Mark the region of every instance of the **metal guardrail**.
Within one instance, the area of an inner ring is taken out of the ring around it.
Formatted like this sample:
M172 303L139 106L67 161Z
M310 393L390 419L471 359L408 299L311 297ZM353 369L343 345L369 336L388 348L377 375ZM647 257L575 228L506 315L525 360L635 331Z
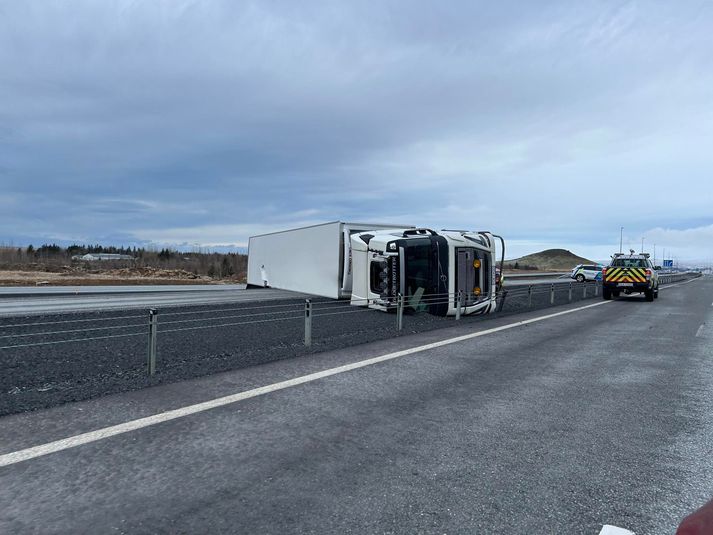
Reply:
M688 279L701 277L703 273L697 272L680 272L676 273L659 274L659 284L668 284Z
M513 279L521 279L519 280L528 279L535 279L556 278L560 278L570 273L570 271L564 272L543 272L521 273L510 273L506 271L504 274L504 280Z
M106 317L0 324L0 345L0 350L7 351L16 349L135 337L147 337L146 370L149 376L157 372L157 358L159 342L162 335L185 332L270 323L302 320L304 324L304 347L312 347L314 322L324 317L373 312L367 305L374 304L374 300L362 300L362 306L354 307L352 301L318 300L307 299L303 302L296 302L221 309L219 316L214 309L161 312L155 308L148 309L148 316L135 314ZM545 297L539 301L553 306L565 291L568 303L576 299L586 299L600 295L602 286L601 281L578 282L572 281L568 283L519 285L514 287L501 289L497 296L498 307L496 311L501 311L505 303L516 298L522 299L522 309L533 309L533 296ZM445 304L451 305L456 308L455 321L461 321L464 297L461 292L452 294L439 294L422 297L414 303L399 294L391 306L395 312L395 328L397 332L403 331L405 325L404 318L406 309L415 313L422 307ZM663 285L701 276L701 274L685 272L659 275L659 283ZM30 330L26 332L6 334L9 329ZM89 323L99 323L104 325L81 327ZM129 323L114 325L110 322L128 321ZM44 340L31 341L39 336Z

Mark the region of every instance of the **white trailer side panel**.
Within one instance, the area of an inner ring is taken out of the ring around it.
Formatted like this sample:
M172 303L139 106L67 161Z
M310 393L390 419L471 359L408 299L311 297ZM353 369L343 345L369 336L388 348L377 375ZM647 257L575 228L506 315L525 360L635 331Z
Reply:
M324 224L251 237L249 241L248 276L247 284L283 289L317 295L336 299L340 297L342 270L341 255L342 222L334 222Z

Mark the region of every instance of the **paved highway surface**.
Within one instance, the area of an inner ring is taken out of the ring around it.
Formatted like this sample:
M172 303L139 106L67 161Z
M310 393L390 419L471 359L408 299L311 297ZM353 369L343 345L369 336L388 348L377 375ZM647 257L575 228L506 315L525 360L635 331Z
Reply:
M234 301L206 305L164 306L148 299L141 310L111 310L45 314L35 314L29 317L0 316L0 415L21 412L123 391L139 389L160 383L177 381L319 351L331 350L397 336L395 315L350 306L349 302L318 298L313 301L311 349L304 346L304 298L295 297L275 299L286 292L240 291ZM517 314L527 310L551 306L550 284L528 293L526 288L509 290L499 315ZM402 335L452 326L454 319L408 310L404 318ZM156 375L147 377L148 306L157 306L158 320ZM554 294L555 305L584 299L585 288L590 299L594 297L593 285L578 285L578 291L570 293L564 285L559 285ZM476 322L487 319L481 316L466 316L460 322Z
M160 286L141 287L131 286L109 287L81 287L81 291L73 292L60 288L41 288L37 292L23 293L27 288L13 288L13 293L6 289L0 291L0 316L31 315L70 312L147 308L201 305L209 304L240 303L300 297L298 293L274 289L245 290L245 285L226 285L204 286L193 287L181 286L164 287ZM96 292L95 288L106 289Z
M140 285L78 286L37 286L33 287L23 286L14 286L0 287L0 298L21 296L28 297L66 295L88 295L123 294L127 293L140 294L145 293L182 292L239 290L245 288L245 284L227 284L223 285L201 284L188 284L184 285Z
M713 398L713 279L704 278L664 289L656 304L637 298L582 303L299 358L0 419L0 533L504 533L597 534L605 523L623 527L640 534L672 533L679 519L712 496ZM245 395L217 401L210 407L193 404L245 391ZM38 451L25 449L67 437L75 438ZM77 434L127 422L125 426L76 438ZM289 383L275 383L325 370L332 371Z
M532 279L508 279L506 276L505 281L505 288L511 288L514 286L535 286L543 284L568 284L571 282L574 286L578 283L568 277L549 277L540 279L536 278Z
M245 285L235 285L195 285L109 286L47 287L0 287L0 316L32 315L71 312L167 307L249 302L300 297L304 294L275 289L261 289L245 291ZM573 282L568 278L506 279L505 283L508 288L532 285L547 284L559 284Z
M504 284L506 288L510 287L546 284L556 284L571 283L576 284L576 282L567 275L563 275L543 277L537 277L529 278L525 277L521 278L517 277L515 278L506 276L505 279Z

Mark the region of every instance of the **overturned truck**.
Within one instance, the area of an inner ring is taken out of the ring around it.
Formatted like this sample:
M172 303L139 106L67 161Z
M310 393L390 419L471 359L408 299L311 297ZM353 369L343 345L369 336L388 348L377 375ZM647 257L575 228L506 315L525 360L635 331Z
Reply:
M249 243L248 286L279 288L337 299L350 299L351 304L387 311L396 307L399 298L407 308L426 311L436 315L455 315L459 304L461 314L489 313L496 311L499 286L496 282L496 263L504 260L504 242L501 237L484 231L445 230L441 231L400 225L349 223L339 221L251 237ZM500 252L495 246L499 240Z

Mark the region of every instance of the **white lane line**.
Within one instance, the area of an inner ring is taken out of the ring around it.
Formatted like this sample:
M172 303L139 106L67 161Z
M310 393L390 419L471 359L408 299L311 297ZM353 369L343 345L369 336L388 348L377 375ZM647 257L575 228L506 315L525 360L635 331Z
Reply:
M702 324L698 329L696 333L695 337L699 338L703 336L703 332L705 327L705 324Z
M476 332L395 352L353 363L317 372L276 383L176 409L73 436L6 454L0 456L0 467L6 466L100 440L117 435L187 416L255 397L379 363L491 334L611 303L613 301L601 301L596 303Z
M599 535L636 535L632 531L614 526L610 525L604 525L600 531Z

